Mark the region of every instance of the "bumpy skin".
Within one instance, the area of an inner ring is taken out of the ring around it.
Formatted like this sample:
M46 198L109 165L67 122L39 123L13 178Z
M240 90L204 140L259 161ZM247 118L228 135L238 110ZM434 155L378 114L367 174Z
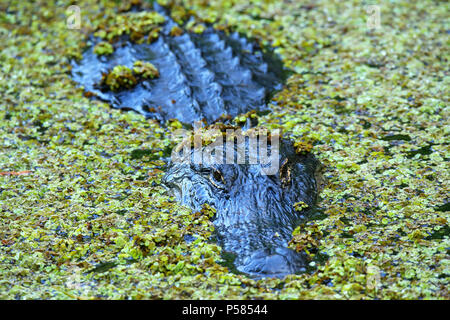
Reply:
M73 79L101 99L107 101L115 108L132 109L148 117L165 121L174 118L188 124L204 119L210 124L223 115L235 116L253 110L265 110L267 97L272 91L281 89L281 77L278 66L273 68L265 61L265 57L254 44L241 37L236 32L228 36L209 27L202 35L186 32L179 36L171 36L170 32L177 24L168 17L163 8L155 4L155 9L167 18L159 39L151 44L134 44L123 38L115 45L114 53L108 56L97 56L91 48L85 52L81 61L73 63L72 68ZM136 60L149 62L156 66L160 74L159 78L143 80L135 87L114 92L98 85L101 81L102 73L106 73L117 65L124 65L131 68Z
M163 183L171 190L181 203L199 211L205 202L218 210L214 219L218 241L225 251L236 255L234 266L240 271L258 277L272 276L277 277L304 271L306 264L305 258L299 253L287 248L287 243L292 237L292 232L296 225L308 215L308 211L296 212L293 205L297 202L302 201L311 207L315 204L317 193L315 175L319 163L311 154L303 155L296 154L291 142L281 139L279 157L281 166L278 174L269 176L261 174L261 165L238 164L198 165L192 163L192 156L183 158L183 162L171 163L163 179Z

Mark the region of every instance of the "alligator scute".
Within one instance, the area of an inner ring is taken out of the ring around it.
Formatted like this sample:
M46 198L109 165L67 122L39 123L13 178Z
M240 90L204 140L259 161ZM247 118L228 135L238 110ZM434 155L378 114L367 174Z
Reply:
M171 119L175 119L188 124L205 119L209 124L224 115L234 116L253 110L265 110L267 99L273 91L282 88L280 72L265 61L265 56L254 43L234 33L229 35L210 27L200 34L182 30L165 12L163 8L156 6L156 10L167 19L157 39L151 43L134 43L125 37L114 43L114 51L109 50L107 55L99 55L94 52L96 45L84 52L82 60L78 62L73 62L72 69L73 79L84 87L86 91L111 104L113 108L131 109L149 117L164 121ZM144 79L132 87L126 86L120 90L113 90L101 85L102 74L106 74L119 65L132 69L136 61L150 62L158 69L160 77L152 79ZM101 40L93 38L93 42L99 44Z

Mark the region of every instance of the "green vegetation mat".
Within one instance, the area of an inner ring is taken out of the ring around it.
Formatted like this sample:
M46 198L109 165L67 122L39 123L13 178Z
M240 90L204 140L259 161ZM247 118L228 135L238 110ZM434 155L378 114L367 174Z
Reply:
M160 158L173 147L169 132L179 124L172 122L166 127L135 113L111 109L107 104L87 98L70 78L70 60L81 55L91 33L111 25L127 33L127 20L137 26L143 18L127 11L127 2L89 1L0 1L0 299L135 299L149 298L176 299L375 299L449 299L449 293L449 122L449 3L445 1L379 1L380 27L370 29L368 25L374 14L363 1L228 1L178 0L171 13L179 20L189 14L195 16L194 32L202 32L202 23L212 23L219 28L239 31L266 46L273 46L293 73L284 90L275 95L271 113L260 117L260 123L270 128L279 128L294 140L306 140L314 146L312 151L325 165L326 186L321 194L321 217L302 225L292 242L303 247L313 246L322 255L311 263L312 272L279 279L255 280L231 273L224 265L220 247L208 240L214 228L209 218L215 213L210 208L197 213L178 205L159 184L165 167ZM69 4L80 6L81 29L68 29Z

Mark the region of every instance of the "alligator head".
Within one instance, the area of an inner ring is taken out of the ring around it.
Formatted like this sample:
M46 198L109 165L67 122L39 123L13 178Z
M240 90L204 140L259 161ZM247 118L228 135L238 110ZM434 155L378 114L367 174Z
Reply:
M192 153L181 161L172 162L162 181L181 203L195 210L200 210L203 204L208 204L217 210L213 221L216 230L218 242L225 251L235 255L234 265L238 271L258 277L272 276L277 277L305 271L306 256L286 247L292 236L292 231L308 214L311 210L295 211L294 204L301 201L311 208L315 203L317 196L316 180L319 164L312 154L297 154L291 141L281 140L278 146L279 171L272 175L266 175L264 164L195 164L192 160ZM240 146L235 146L234 153L238 150Z

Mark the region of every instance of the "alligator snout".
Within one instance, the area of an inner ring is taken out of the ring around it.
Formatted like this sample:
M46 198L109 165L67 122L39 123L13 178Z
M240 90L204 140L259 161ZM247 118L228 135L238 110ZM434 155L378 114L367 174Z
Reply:
M268 277L281 277L289 274L293 274L305 271L306 260L303 254L296 252L291 249L283 247L278 247L273 250L267 249L262 249L255 252L250 257L246 258L242 267L238 268L239 271L259 277L263 276Z
M279 159L280 167L277 173L273 175L264 174L262 164L193 164L191 156L185 157L183 161L172 162L162 181L181 203L190 207L194 210L200 210L205 203L216 209L216 216L212 219L216 229L217 239L223 250L236 256L234 264L237 270L258 277L276 276L277 277L305 271L306 262L305 256L286 247L292 236L292 232L297 225L308 216L309 211L306 209L299 212L294 209L294 203L303 202L310 208L315 204L317 193L315 173L319 163L312 154L301 155L296 153L292 143L287 140L281 140L279 146Z

